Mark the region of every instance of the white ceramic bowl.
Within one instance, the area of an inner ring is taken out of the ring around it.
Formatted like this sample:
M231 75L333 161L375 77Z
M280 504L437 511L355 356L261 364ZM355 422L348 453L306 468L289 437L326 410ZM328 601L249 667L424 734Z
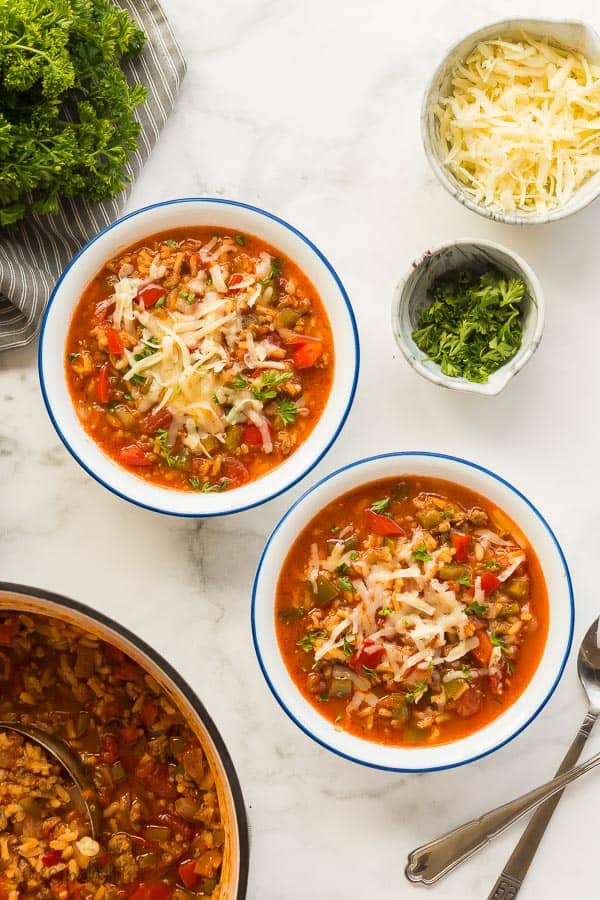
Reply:
M396 771L421 772L454 767L473 761L499 748L518 735L543 709L559 681L571 647L574 617L572 586L566 561L556 538L547 522L527 498L501 477L480 466L462 459L434 453L408 451L381 455L357 461L329 475L304 494L281 519L268 540L260 560L255 578L252 602L252 622L254 645L263 674L278 703L301 730L322 746L352 761L371 767ZM393 747L372 742L343 731L339 731L304 698L291 679L278 647L275 622L274 600L279 574L291 544L302 530L323 507L349 490L378 479L407 474L437 477L456 482L484 495L506 512L523 531L535 549L546 579L550 609L548 637L541 661L529 684L520 697L495 720L471 735L444 745L424 747Z
M543 332L545 307L541 285L537 277L526 261L509 249L489 240L464 239L444 243L427 251L413 263L409 272L399 283L395 291L392 308L392 327L398 346L413 369L428 380L443 387L464 392L478 393L490 396L500 394L512 377L524 367L540 344ZM475 383L461 377L451 377L443 374L438 364L427 359L427 355L417 347L412 337L413 330L418 327L419 311L431 304L428 292L433 283L441 276L453 270L467 268L477 271L487 269L492 266L512 276L522 277L527 287L527 297L523 307L523 334L521 346L515 355L491 375L485 383Z
M43 396L48 412L61 440L72 455L90 475L118 496L153 511L182 516L211 516L228 514L250 508L273 498L289 488L307 474L326 453L339 434L353 401L359 370L359 341L354 315L348 296L337 274L327 259L311 241L292 226L276 216L246 204L223 199L191 198L159 203L133 212L102 231L85 246L64 271L51 296L42 325L39 349L39 372ZM124 249L148 236L174 228L202 225L233 229L258 236L290 257L312 281L324 304L333 330L335 353L334 376L330 396L321 417L310 435L286 461L265 475L231 491L204 494L167 489L147 482L120 466L104 453L81 425L70 397L64 367L66 337L74 309L87 285L107 261Z
M600 38L595 30L582 22L548 19L516 18L493 23L470 34L451 48L436 70L425 92L421 113L421 130L426 156L436 176L445 189L462 204L469 209L487 218L508 224L543 224L572 215L585 207L600 195L600 173L589 179L578 189L567 203L543 212L504 212L492 209L476 202L444 164L445 152L440 140L438 124L434 112L440 96L448 94L451 74L456 65L470 53L479 42L503 35L512 38L519 38L524 31L534 37L544 39L569 49L581 52L594 64L600 64Z

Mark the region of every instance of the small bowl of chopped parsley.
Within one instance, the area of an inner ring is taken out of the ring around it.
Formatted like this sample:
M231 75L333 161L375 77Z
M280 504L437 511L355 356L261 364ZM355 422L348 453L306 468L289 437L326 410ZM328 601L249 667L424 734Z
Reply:
M526 262L511 251L491 241L460 240L446 243L424 253L397 287L394 298L392 315L393 327L397 343L410 365L421 375L436 384L457 390L493 395L500 393L511 379L528 362L541 341L544 319L544 305L541 286L535 274Z

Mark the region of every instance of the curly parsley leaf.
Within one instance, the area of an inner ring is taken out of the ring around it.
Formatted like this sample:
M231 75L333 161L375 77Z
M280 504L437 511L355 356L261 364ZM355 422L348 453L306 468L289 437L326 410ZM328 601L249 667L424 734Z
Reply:
M0 83L0 226L16 223L29 212L54 213L60 197L82 196L91 202L99 202L120 193L130 181L127 165L131 153L136 149L140 126L133 114L146 97L146 89L139 83L130 86L121 67L123 61L139 54L146 38L128 13L109 0L14 0L0 5L1 56Z
M419 561L423 561L423 562L431 560L432 558L431 554L427 550L427 549L424 543L413 549L412 554L413 558Z
M287 398L283 397L278 402L278 416L284 425L292 424L296 421L299 411L297 405L292 401Z
M384 513L390 505L390 497L386 497L372 503L370 509L374 512L380 514Z

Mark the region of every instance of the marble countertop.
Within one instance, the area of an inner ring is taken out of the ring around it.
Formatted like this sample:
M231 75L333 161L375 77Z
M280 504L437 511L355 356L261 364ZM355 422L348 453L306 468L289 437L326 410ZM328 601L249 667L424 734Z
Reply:
M195 0L163 0L189 60L189 71L176 111L131 196L129 208L176 196L209 195L240 199L279 213L311 237L331 259L350 293L360 328L364 361L356 403L340 439L318 468L286 495L252 512L221 520L181 521L154 515L124 503L93 482L65 452L49 422L39 393L35 346L0 356L1 578L63 592L108 613L149 641L179 669L206 702L232 752L244 790L252 830L251 900L320 900L418 896L402 875L408 850L551 776L586 711L573 656L553 700L521 737L496 753L463 769L418 776L384 774L338 759L308 740L279 710L259 672L249 634L249 595L255 564L266 536L288 505L314 480L341 464L376 451L429 448L468 457L499 472L531 497L557 531L572 569L577 607L575 646L599 608L594 588L600 539L599 426L595 410L600 384L596 342L600 321L597 238L600 209L598 202L568 221L527 230L492 224L461 208L435 181L420 147L419 108L425 81L451 41L489 21L519 14L562 15L567 7L557 0L480 0L404 0L226 0L206 5ZM547 297L546 334L537 355L500 397L489 399L444 391L419 378L399 356L390 330L389 307L394 285L414 257L433 244L456 237L494 238L521 253L539 274ZM520 896L524 899L565 897L585 863L597 855L596 833L581 820L600 798L600 780L592 776L569 789L554 817ZM484 900L520 832L518 825L430 892L443 900ZM570 0L567 13L600 25L596 0ZM149 557L152 569L142 578L135 561ZM578 895L587 900L600 890L593 882ZM600 749L600 733L590 739L589 752Z

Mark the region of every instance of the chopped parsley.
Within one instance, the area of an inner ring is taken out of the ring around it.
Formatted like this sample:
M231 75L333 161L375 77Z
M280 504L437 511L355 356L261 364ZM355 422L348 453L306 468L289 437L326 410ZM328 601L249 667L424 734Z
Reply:
M285 424L293 424L296 420L299 413L297 405L292 401L287 398L283 397L278 400L278 418Z
M72 352L68 354L68 358L72 363L80 358L80 353L78 352Z
M262 375L258 386L253 386L252 391L253 396L258 400L262 402L276 397L280 386L292 377L292 372L265 371Z
M485 383L489 376L515 355L522 342L522 307L527 288L524 281L517 277L508 277L494 268L480 274L464 269L451 272L437 279L430 290L431 304L420 312L417 327L412 334L413 340L428 359L438 364L443 374L452 377L463 377L472 382Z
M405 696L408 703L415 704L417 695L424 693L427 689L427 683L422 681L415 684L412 691L408 692Z
M489 636L492 644L499 647L504 651L506 650L506 645L504 640L499 636L492 631Z
M341 591L350 592L354 590L353 586L349 578L343 577L338 580L338 586Z
M227 386L232 389L238 391L245 389L249 384L247 380L243 378L239 371L233 381L229 382Z
M385 607L380 608L378 612L377 611L377 616L381 617L385 617L389 616L392 612L393 610L389 607L385 606Z
M461 670L467 683L470 683L472 680L471 668L464 662L461 666Z
M384 512L388 508L390 504L390 497L386 497L373 503L370 508L374 512L380 514Z
M375 669L368 667L363 665L362 668L366 675L371 678L377 678L378 674Z
M133 400L133 394L129 393L131 392L126 392L123 394L123 398L129 401Z
M484 616L487 610L487 607L474 601L466 607L465 612L468 614L479 616L481 617Z
M359 554L358 551L352 551L349 558L353 561L354 561L359 558Z
M494 560L488 560L485 564L485 568L486 568L490 570L500 570L502 567L499 563Z
M168 239L164 242L169 248L174 249L178 249L179 245L178 242L172 239Z
M244 236L240 234L236 234L234 238L235 242L240 246L245 246L246 241Z
M162 295L157 301L155 305L155 308L160 308L165 306L166 300L166 295Z
M302 618L305 612L302 607L288 607L278 611L278 619L284 624L289 624L296 619Z
M312 652L314 649L315 641L319 638L325 638L328 634L326 630L321 630L313 629L306 632L304 636L297 641L296 645L302 648L307 653Z
M144 385L145 383L145 377L139 374L136 374L132 376L130 380L131 384L138 385Z
M509 675L513 674L515 670L515 664L513 660L509 658L505 658L505 664L506 670Z
M422 543L412 551L412 555L414 559L425 562L431 560L432 558L431 554L428 552L426 547L424 543Z
M194 490L198 490L203 493L213 493L211 492L219 493L225 490L231 483L231 479L223 478L218 483L212 483L208 480L203 482L198 478L194 476L188 477L188 482Z
M345 563L341 563L341 564L337 566L335 570L337 574L341 575L345 575L349 570L349 566Z
M354 648L348 641L346 636L344 636L343 639L342 649L346 657L350 657L354 655Z
M471 580L469 573L463 572L456 580L458 584L469 588L473 586Z
M177 461L176 458L171 455L170 449L167 443L168 439L168 432L164 429L158 429L155 433L154 439L156 452L160 453L167 465L171 468L175 466Z

